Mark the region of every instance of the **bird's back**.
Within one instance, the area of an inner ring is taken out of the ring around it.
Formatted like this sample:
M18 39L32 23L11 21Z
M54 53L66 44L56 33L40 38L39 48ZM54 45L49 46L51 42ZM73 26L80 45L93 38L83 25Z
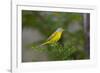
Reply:
M62 32L55 32L54 35L47 41L54 43L58 41L61 37Z

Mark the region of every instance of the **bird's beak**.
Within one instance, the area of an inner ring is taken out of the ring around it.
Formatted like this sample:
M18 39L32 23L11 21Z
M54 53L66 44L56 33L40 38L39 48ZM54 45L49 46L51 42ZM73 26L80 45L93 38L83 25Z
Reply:
M64 31L64 29L61 30Z

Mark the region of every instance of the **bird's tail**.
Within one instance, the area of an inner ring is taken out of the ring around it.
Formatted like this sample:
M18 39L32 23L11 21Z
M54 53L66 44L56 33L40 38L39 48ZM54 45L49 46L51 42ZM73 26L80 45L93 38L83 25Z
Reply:
M50 42L45 42L45 43L38 45L40 46L34 46L36 47L32 46L32 48L38 48L49 43Z
M50 42L46 42L40 45L38 46L42 46L48 44Z

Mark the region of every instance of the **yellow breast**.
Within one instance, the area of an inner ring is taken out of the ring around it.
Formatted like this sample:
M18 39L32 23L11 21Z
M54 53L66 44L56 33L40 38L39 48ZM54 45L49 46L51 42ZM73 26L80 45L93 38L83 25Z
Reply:
M53 36L51 40L49 41L53 43L54 43L58 41L61 37L62 32L56 32L54 38Z

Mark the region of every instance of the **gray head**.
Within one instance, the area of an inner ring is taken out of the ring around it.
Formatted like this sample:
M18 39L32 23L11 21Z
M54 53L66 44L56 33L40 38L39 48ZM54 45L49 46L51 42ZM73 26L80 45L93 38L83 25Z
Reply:
M60 28L57 29L56 32L63 32L64 30L64 29L60 27Z

